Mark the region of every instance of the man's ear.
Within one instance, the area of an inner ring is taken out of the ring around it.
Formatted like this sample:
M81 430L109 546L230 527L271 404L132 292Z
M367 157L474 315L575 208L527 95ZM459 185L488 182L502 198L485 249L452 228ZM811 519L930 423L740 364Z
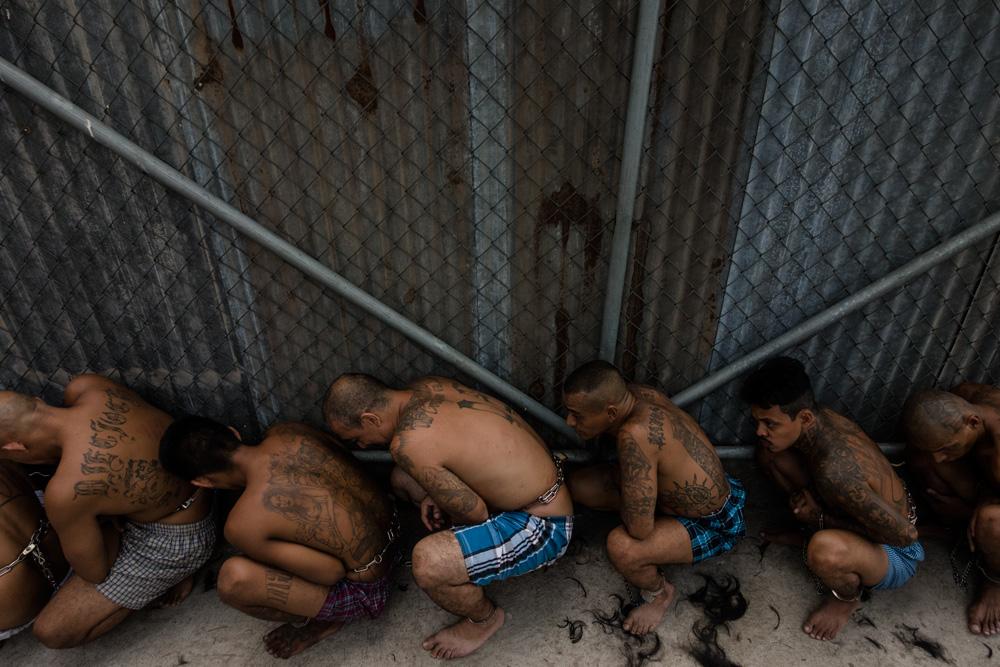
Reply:
M18 441L11 441L3 444L0 448L4 451L18 451L22 452L27 451L25 446L22 442Z
M606 412L611 421L614 421L619 413L618 406L613 404L607 406Z
M363 412L360 417L362 424L377 428L381 426L382 422L382 418L378 414L370 412Z
M812 410L807 408L802 409L795 417L800 419L803 427L810 427L814 424L816 420L816 416Z
M203 476L199 476L191 480L191 484L197 487L209 489L215 488L215 486L207 477Z
M965 425L974 430L978 430L982 424L982 419L979 415L972 413L968 413L964 415L963 421Z

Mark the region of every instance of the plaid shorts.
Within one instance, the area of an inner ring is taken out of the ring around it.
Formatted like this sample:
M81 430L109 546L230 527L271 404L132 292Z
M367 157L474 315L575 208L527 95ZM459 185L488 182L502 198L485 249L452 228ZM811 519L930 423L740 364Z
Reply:
M887 555L888 561L887 573L881 581L871 588L877 590L899 588L915 575L918 564L924 560L925 556L924 547L917 541L907 546L901 547L886 545L880 545Z
M215 545L216 531L214 517L210 514L196 523L176 524L126 522L122 535L121 550L107 578L95 588L117 606L135 610L142 609L197 570L209 560Z
M552 563L565 553L572 535L573 527L573 517L538 517L522 511L502 512L479 524L452 529L460 545L470 580L474 585L483 586L491 582L525 574Z
M332 621L349 622L365 616L371 619L377 618L383 612L389 595L390 585L390 578L388 575L373 582L357 582L344 579L332 586L320 611L314 618L319 621Z
M743 511L745 504L746 492L741 482L732 477L726 476L730 486L730 495L723 507L711 515L697 518L675 517L686 529L690 538L694 564L709 558L723 554L731 550L746 533Z

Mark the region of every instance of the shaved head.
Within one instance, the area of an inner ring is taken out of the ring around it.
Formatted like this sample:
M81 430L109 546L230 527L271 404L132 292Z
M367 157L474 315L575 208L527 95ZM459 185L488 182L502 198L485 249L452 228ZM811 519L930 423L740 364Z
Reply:
M324 418L328 424L336 423L355 428L361 427L361 415L365 412L373 412L387 407L389 403L389 388L379 380L369 375L361 373L345 373L338 377L331 385L324 400L323 408Z
M965 422L965 416L976 413L972 405L957 395L939 390L922 390L911 395L904 404L902 412L901 423L907 441L922 450L933 449L943 444L945 440L959 431Z
M18 441L24 438L28 429L28 423L36 408L36 403L34 399L28 396L14 392L6 391L0 391L0 442Z
M577 394L585 396L587 405L597 411L608 405L619 403L624 399L628 391L627 385L623 376L615 366L603 360L594 360L586 363L574 370L566 379L563 384L563 394L567 396Z

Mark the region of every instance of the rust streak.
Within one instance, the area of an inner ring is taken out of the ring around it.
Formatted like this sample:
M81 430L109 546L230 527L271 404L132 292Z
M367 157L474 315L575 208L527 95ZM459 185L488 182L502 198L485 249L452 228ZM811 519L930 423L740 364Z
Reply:
M332 20L328 0L318 0L323 11L324 17L324 34L332 41L336 41L336 32Z
M378 102L377 90L374 84L372 71L366 55L358 69L346 85L347 94L360 105L364 113L370 114L377 110Z
M413 12L413 17L416 23L422 25L427 24L427 15L425 3L425 0L415 0Z
M244 43L242 35L237 23L237 15L233 0L227 0L228 10L229 10L232 32L232 42L234 47L238 50L242 51L244 48Z

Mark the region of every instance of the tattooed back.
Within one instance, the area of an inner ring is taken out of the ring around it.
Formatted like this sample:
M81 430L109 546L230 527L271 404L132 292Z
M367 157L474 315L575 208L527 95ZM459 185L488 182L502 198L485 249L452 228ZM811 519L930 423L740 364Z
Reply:
M705 516L720 509L729 495L729 486L724 470L712 444L694 419L670 401L666 395L652 387L632 383L628 388L638 401L630 417L619 430L618 447L623 486L630 484L641 484L647 476L644 468L650 460L656 460L656 507L663 513L688 517Z
M412 396L403 410L390 449L396 462L427 490L452 495L463 493L462 489L449 487L449 479L452 474L482 499L490 509L505 511L518 510L531 504L555 482L556 471L549 449L540 437L522 417L499 399L477 391L449 378L427 376L409 386ZM562 516L572 512L572 502L564 486L550 504L532 506L528 511L539 516ZM456 498L456 506L462 506L462 499Z
M258 448L259 454L248 471L246 488L227 520L226 535L253 556L254 545L271 539L304 545L340 560L348 570L364 566L383 550L387 541L386 536L392 522L393 512L389 497L346 450L329 435L302 424L284 424L271 428ZM387 566L387 562L360 575L348 574L351 579L372 579L382 575Z
M62 434L62 455L56 471L46 490L46 501L54 508L66 503L91 506L96 514L104 516L122 516L138 522L188 523L206 515L210 507L209 494L202 493L191 507L177 513L177 508L194 493L194 487L166 472L160 465L158 455L160 438L172 420L170 416L149 404L131 390L106 378L95 375L84 375L73 380L66 388L64 402L67 411L60 427Z

